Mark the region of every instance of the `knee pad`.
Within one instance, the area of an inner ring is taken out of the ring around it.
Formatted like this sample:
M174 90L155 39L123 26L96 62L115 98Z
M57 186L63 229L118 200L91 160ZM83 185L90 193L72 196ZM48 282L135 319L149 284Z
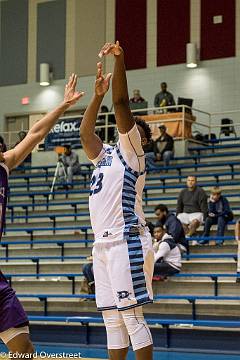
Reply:
M102 312L103 317L105 326L106 327L107 337L108 349L118 349L127 348L129 345L129 335L122 317L121 313L117 310L113 309L115 310L106 310Z
M151 343L153 343L151 334L148 326L145 320L144 319L142 308L141 306L126 310L125 311L121 311L122 316L126 327L131 340L132 346L134 351L148 346L153 344Z

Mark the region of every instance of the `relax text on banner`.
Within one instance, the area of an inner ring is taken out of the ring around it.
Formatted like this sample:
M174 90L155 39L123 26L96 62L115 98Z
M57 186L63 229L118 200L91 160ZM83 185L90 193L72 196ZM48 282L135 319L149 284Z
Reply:
M81 117L69 117L67 118L60 118L58 122L50 132L45 139L45 150L51 150L55 148L56 146L71 145L72 148L79 148L80 146L80 141L79 130L81 121Z

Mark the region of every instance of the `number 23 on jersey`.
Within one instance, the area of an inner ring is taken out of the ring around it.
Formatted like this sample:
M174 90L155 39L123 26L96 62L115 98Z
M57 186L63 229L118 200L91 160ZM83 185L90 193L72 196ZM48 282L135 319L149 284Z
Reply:
M99 175L97 176L93 175L91 180L90 189L90 196L93 196L91 195L96 194L100 192L102 188L103 183L102 185L103 177L104 177L103 173L99 173Z

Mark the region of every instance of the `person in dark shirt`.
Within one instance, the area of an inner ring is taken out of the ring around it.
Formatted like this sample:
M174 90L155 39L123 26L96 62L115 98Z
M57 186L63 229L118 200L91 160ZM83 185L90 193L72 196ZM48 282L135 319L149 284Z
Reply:
M157 227L163 225L164 225L165 228L167 233L172 236L172 237L176 243L180 244L180 247L182 251L188 251L189 246L188 245L188 241L186 240L184 230L182 225L180 221L173 213L169 213L169 211L166 205L160 204L155 207L155 214L158 220L157 221L155 226Z
M93 261L92 256L91 256L86 259L90 262L88 263L83 265L83 269L82 271L85 278L86 283L87 281L88 293L91 294L95 294L95 284L94 280L93 265Z
M167 133L167 129L165 125L164 124L160 124L159 128L160 132L160 136L155 142L157 150L157 160L162 160L164 164L164 166L169 166L171 158L172 159L173 159L174 153L174 141L172 137L168 134Z
M161 168L161 166L160 166L156 163L157 159L158 150L156 144L152 139L148 144L144 145L143 148L145 154L146 162L146 170L149 171L149 169L152 173L156 172L160 172Z
M208 214L206 218L204 228L203 237L207 237L209 236L212 225L217 225L217 236L222 237L224 236L224 232L227 224L233 217L228 201L225 197L221 195L221 189L217 187L214 187L211 192L211 194L208 205ZM216 240L216 245L223 245L223 239L219 238L221 239ZM207 244L210 242L207 240L200 240L199 243L202 244Z
M154 104L155 107L163 107L168 106L175 105L175 101L173 95L169 92L167 90L167 84L166 82L162 82L161 85L161 91L155 95ZM167 111L171 111L172 110L170 109ZM175 107L174 109L172 111L175 111Z
M177 203L177 216L183 225L185 232L186 236L191 236L195 233L197 229L203 222L206 219L208 211L207 199L207 195L205 191L201 187L197 186L197 180L195 176L188 176L187 181L187 187L180 192Z

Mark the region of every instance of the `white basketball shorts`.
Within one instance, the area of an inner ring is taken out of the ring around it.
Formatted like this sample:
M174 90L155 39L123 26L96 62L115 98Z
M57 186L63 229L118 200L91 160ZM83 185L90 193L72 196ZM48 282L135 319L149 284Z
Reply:
M136 234L132 236L127 236L126 240L122 240L109 243L105 243L95 242L93 249L93 270L95 279L96 301L98 310L102 311L112 309L124 310L145 304L153 301L152 284L152 278L154 266L154 259L151 236L148 231L144 231L141 235Z

